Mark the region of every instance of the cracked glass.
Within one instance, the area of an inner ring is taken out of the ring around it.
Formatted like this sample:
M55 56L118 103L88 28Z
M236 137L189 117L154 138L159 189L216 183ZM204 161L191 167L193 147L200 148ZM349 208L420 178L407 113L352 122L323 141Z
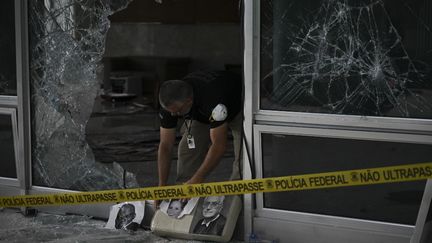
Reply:
M371 0L331 0L327 1L297 0L291 1L274 0L261 2L260 95L260 109L272 110L388 117L398 117L432 119L432 19L430 15L432 5L431 1Z
M125 8L130 0L39 0L29 2L30 71L31 83L32 125L32 151L33 181L34 185L79 190L96 190L137 186L133 175L123 170L121 166L115 163L109 164L102 164L97 162L89 145L86 141L85 134L86 125L92 111L94 101L99 92L101 61L105 48L105 38L110 25L108 16Z
M198 49L192 48L184 53L185 49L163 51L162 56L153 50L165 49L165 39L172 41L170 25L156 24L147 18L149 10L143 6L151 5L157 8L158 18L170 19L171 8L183 2L188 6L196 1L182 1L175 3L158 3L152 0L140 1L139 7L133 7L130 0L38 0L29 2L29 17L32 141L32 177L34 185L77 190L81 191L152 186L157 186L158 178L156 157L159 140L159 132L158 103L156 94L158 82L170 79L179 79L188 74L192 54ZM231 167L219 165L208 179L225 178ZM190 46L190 36L188 31L180 31L175 43L181 46L187 42ZM129 20L139 17L140 23L134 24L115 22L116 17L122 14ZM221 163L232 163L232 148ZM163 30L161 39L153 40L153 31ZM176 15L181 26L189 16ZM174 183L176 166L171 167L170 180ZM184 8L195 15L197 8ZM196 24L187 27L199 30L200 24ZM133 47L142 45L138 50ZM110 29L110 18L113 22ZM121 54L114 54L117 50Z

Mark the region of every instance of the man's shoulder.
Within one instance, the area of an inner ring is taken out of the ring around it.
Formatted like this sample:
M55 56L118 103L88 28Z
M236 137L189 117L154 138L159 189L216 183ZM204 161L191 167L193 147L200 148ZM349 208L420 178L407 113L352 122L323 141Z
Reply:
M125 227L129 230L131 230L136 231L139 227L141 225L137 224L139 223L133 222L131 223Z
M211 223L213 225L223 225L221 226L225 225L226 221L226 217L221 214L218 215L220 216Z
M226 221L226 217L224 215L220 214L219 218L217 220L220 222L225 222Z

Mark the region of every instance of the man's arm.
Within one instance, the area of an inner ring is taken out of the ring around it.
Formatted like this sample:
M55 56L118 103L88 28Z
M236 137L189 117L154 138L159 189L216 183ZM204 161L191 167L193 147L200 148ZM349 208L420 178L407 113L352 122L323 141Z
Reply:
M199 168L192 177L186 184L193 184L202 183L207 175L217 166L226 150L227 141L228 127L227 122L217 127L210 129L210 133L211 145L203 162Z
M167 183L171 165L172 154L172 150L175 142L176 132L175 128L162 128L161 126L160 131L160 141L158 151L158 168L159 182L159 186L165 186Z

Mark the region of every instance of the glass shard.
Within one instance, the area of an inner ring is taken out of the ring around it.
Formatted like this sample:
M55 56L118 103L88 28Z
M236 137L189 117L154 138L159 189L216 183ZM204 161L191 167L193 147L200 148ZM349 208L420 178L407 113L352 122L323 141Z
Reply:
M431 30L432 22L420 9L432 9L431 3L412 3L414 11L403 11L409 7L404 1L366 0L294 1L273 1L266 2L262 8L261 85L261 108L267 109L342 114L405 117L432 118L431 81L432 34Z
M108 16L127 7L131 0L114 0L110 1L102 0L41 0L29 2L29 15L31 87L33 146L33 184L37 185L78 190L94 190L120 188L124 186L124 174L122 170L111 170L108 165L96 163L91 149L85 140L85 127L92 111L94 100L98 92L101 81L98 75L101 67L100 63L105 47L105 37L110 25ZM127 184L132 186L137 184L132 181Z

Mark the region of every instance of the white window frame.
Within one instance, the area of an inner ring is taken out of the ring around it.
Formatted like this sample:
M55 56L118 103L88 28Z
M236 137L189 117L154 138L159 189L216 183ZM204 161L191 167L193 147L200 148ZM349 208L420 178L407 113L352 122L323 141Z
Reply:
M22 48L23 38L22 40L23 34L22 24L24 16L21 10L24 0L14 0L15 38L16 73L17 96L9 95L0 95L0 114L11 116L14 148L15 162L17 177L15 178L0 177L0 192L4 193L4 195L22 193L24 186L23 182L26 180L24 171L23 170L23 150L21 137L23 134L21 130L23 126L21 107L20 103L21 89L23 82L23 67L22 69L23 62L22 58L25 51Z
M263 125L254 125L254 144L257 178L263 178L262 147L262 134L278 134L283 135L308 136L330 138L350 139L406 143L425 144L432 145L432 136L424 135L413 135L397 133L377 132L361 132L346 130L342 130L322 128L298 127ZM352 218L291 211L268 208L264 207L264 200L262 192L256 195L257 203L256 216L292 221L299 223L304 223L313 224L318 222L322 224L335 227L352 228L369 231L378 231L384 234L398 234L410 237L414 234L415 225L408 225L359 219ZM420 207L419 214L423 212ZM431 195L431 190L428 194Z
M406 142L425 144L432 144L432 119L401 118L393 117L378 117L354 115L344 115L280 111L276 111L260 109L260 0L255 0L244 1L244 45L245 103L244 107L245 119L244 123L246 143L244 148L248 148L253 153L255 171L251 171L247 163L253 163L244 152L244 179L252 179L253 172L257 173L257 178L262 177L261 144L261 133L270 132L294 135L335 137L381 141ZM382 234L401 235L400 241L404 243L407 238L414 242L419 242L432 196L432 181L428 179L415 226L398 224L386 223L375 221L314 214L264 208L262 194L257 194L255 200L257 207L253 210L254 196L245 197L245 222L251 221L250 225L245 225L245 233L254 231L270 222L295 221L299 224L306 224L317 225L324 224L333 227L352 227L356 230L374 231L378 229ZM354 242L368 242L363 239L352 240Z
M255 78L253 82L253 103L254 119L255 123L264 124L284 124L313 125L333 127L344 127L350 129L373 130L397 130L415 133L419 133L432 134L432 119L405 118L393 117L382 117L355 115L345 115L322 113L309 113L301 112L279 111L260 109L260 39L261 35L260 30L260 1L255 0L250 2L246 0L245 4L253 4L253 36L255 56L253 54L254 60L254 74Z
M18 164L19 154L18 149L19 145L18 141L17 122L16 109L14 108L0 108L0 115L6 115L10 117L11 121L11 126L13 138L14 155L15 159L14 163L15 163L16 168L17 172L16 171L17 176L16 178L8 177L0 177L0 185L19 187L18 174L19 176L18 169ZM0 103L1 106L3 106L3 103Z

